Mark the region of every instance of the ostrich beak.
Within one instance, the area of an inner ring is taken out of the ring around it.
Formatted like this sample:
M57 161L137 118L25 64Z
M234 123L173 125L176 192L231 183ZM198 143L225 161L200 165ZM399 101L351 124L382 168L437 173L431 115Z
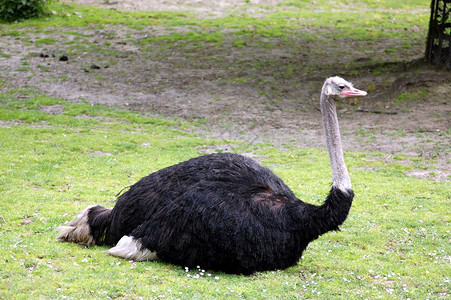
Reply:
M348 89L350 90L346 90L341 93L341 95L352 97L362 96L366 96L368 92L360 90L353 88Z

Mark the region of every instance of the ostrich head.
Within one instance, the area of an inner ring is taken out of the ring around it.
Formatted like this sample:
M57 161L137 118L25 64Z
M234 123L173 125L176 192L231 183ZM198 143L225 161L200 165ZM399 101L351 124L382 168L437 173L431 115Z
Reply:
M366 96L367 92L357 89L353 87L352 83L349 82L340 77L336 76L328 78L324 84L323 88L323 92L326 96L335 100L350 97L362 96Z

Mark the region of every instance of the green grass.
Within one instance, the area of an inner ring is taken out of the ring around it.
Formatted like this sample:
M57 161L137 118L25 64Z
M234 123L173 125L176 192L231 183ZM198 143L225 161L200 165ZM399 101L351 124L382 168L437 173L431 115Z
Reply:
M317 205L322 202L330 186L330 167L325 149L293 149L282 151L270 146L199 138L182 130L208 122L204 119L186 121L151 118L137 113L88 104L74 104L62 99L8 86L6 77L0 77L0 189L2 193L0 204L0 299L60 298L229 299L233 298L268 299L336 299L405 299L450 298L450 191L448 183L417 179L405 175L414 168L429 169L432 162L405 155L396 155L393 163L387 163L382 153L345 153L357 198L341 232L331 232L310 244L299 264L286 270L260 273L248 277L228 275L207 270L202 276L197 269L186 272L183 268L160 262L131 262L104 255L105 247L91 247L56 242L56 227L72 219L76 213L89 205L99 204L111 207L118 192L149 173L200 154L202 149L228 148L240 153L251 153L282 177L300 199ZM400 47L408 50L414 41L424 42L420 32L411 28L426 28L430 1L334 1L326 1L286 0L273 7L259 6L261 13L257 17L245 10L214 18L201 18L194 12L124 12L57 2L52 7L56 14L47 18L1 25L1 37L21 40L24 45L34 44L40 47L60 46L69 53L90 52L118 56L109 43L103 45L92 42L95 30L123 26L140 31L153 27L165 27L168 33L138 40L125 36L126 43L145 47L176 48L204 59L205 44L213 48L220 58L234 48L277 49L281 47L291 48L296 55L307 41L316 44L312 55L322 57L327 50L318 50L320 46L329 47L342 67L356 76L365 69L343 57L348 54L334 45L335 40L368 41L376 45L392 39L402 40ZM249 83L256 79L241 72L250 68L273 71L280 61L250 60L245 57L234 62L237 76L230 81ZM399 94L396 105L424 100L425 91ZM300 71L290 65L281 65L275 78L296 79ZM304 72L309 73L317 68L338 68L332 65L306 66ZM359 130L360 139L371 141L372 131ZM391 66L381 64L374 72L389 73ZM386 54L399 60L393 45ZM12 55L4 48L0 56L7 61ZM54 33L52 38L31 38L41 34ZM52 72L48 66L40 65L40 72ZM25 63L19 71L31 71ZM84 28L90 29L89 33L78 33ZM262 79L259 84L270 85ZM393 135L405 134L400 130Z
M449 239L450 221L449 207L451 195L448 184L413 178L404 174L410 167L400 163L386 164L379 153L347 153L346 158L357 195L350 214L341 232L330 232L311 244L299 264L286 270L260 273L248 277L222 274L208 270L202 275L199 270L188 270L161 262L131 262L104 255L105 247L92 247L56 242L56 227L72 219L77 212L89 205L98 204L113 206L116 193L151 172L198 155L201 149L227 144L239 152L252 152L284 179L300 199L315 204L321 203L330 185L330 168L326 151L321 149L294 149L283 152L266 145L244 145L237 142L202 139L177 129L191 124L146 117L136 113L99 106L76 104L24 90L11 90L0 95L0 144L3 152L0 158L0 187L2 194L0 205L0 298L10 299L49 298L175 298L179 299L278 298L320 298L417 299L449 297L450 251ZM58 106L61 114L52 115L45 112L46 108ZM394 159L406 161L412 158L404 155Z
M302 1L288 1L280 3L275 7L263 7L262 16L253 16L252 14L235 12L227 16L215 18L197 18L195 12L171 12L167 11L151 12L124 12L99 8L79 6L74 4L58 3L53 4L52 9L57 14L44 20L40 19L29 20L16 24L3 24L12 31L1 34L19 36L19 32L14 29L33 26L39 30L44 30L50 26L77 27L99 27L115 25L121 25L141 30L149 26L191 27L192 31L178 37L172 35L159 37L156 39L171 41L175 39L183 39L190 40L195 39L216 41L222 38L218 30L224 28L234 29L242 33L250 33L269 38L279 38L294 34L300 34L310 38L315 38L318 34L305 32L299 33L299 26L309 26L318 28L330 32L329 38L341 38L350 37L357 40L367 40L395 38L411 39L416 33L407 29L417 26L426 26L428 21L428 13L422 11L429 8L429 1L422 0L407 5L392 1L383 3L371 1L352 1L352 7L330 5L330 1L318 1L306 3ZM47 44L52 41L42 41Z
M48 45L55 44L57 41L53 38L43 38L41 39L40 39L36 41L35 42L36 45Z
M33 45L37 48L67 54L71 59L86 53L104 57L111 62L128 55L134 61L133 54L117 48L107 40L120 37L122 43L137 47L153 61L167 60L174 50L181 57L189 57L195 68L208 68L212 63L226 69L231 77L218 79L267 86L266 94L271 98L279 98L283 96L282 88L273 81L262 79L269 77L285 80L287 85L297 84L303 77L319 76L317 72L334 73L351 79L360 75L389 73L396 69L396 65L385 66L383 62L413 59L422 54L427 27L429 2L425 0L412 2L408 5L394 1L354 1L350 3L338 3L331 1L306 1L295 0L281 2L274 6L265 6L249 3L236 11L231 7L220 17L204 17L192 11L125 12L58 2L52 4L53 16L11 24L4 23L0 34L8 39L19 40L25 46ZM228 63L228 57L235 52L248 53L255 50L255 56L236 55L233 64ZM273 56L272 51L279 49L291 49L288 57ZM103 30L107 42L98 43L92 38ZM114 28L122 26L128 30L122 37ZM24 67L13 70L19 72L31 72L31 68ZM0 55L10 59L11 54L5 48ZM52 37L35 39L31 36L41 36L47 34ZM42 67L38 71L46 72L49 68ZM294 63L302 65L291 70ZM387 51L373 51L385 47ZM364 58L359 63L355 58ZM363 45L355 49L354 44ZM417 55L414 50L421 48ZM100 82L105 78L97 77ZM371 71L371 66L378 68Z

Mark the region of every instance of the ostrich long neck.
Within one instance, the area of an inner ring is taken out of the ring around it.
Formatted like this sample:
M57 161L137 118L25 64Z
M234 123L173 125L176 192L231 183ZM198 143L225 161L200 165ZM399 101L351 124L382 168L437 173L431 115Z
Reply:
M308 204L304 204L299 212L299 217L302 231L310 233L308 239L313 240L320 235L332 230L338 230L340 226L346 219L350 209L354 195L349 175L344 160L340 134L336 111L335 101L325 93L330 89L327 80L323 87L321 98L321 110L327 147L331 163L333 184L332 188L324 203L319 206Z
M352 189L352 186L348 171L344 161L341 139L338 122L336 111L335 101L327 96L325 92L326 85L325 87L324 85L321 96L321 110L323 121L326 142L331 164L332 170L333 187L335 187L345 192Z

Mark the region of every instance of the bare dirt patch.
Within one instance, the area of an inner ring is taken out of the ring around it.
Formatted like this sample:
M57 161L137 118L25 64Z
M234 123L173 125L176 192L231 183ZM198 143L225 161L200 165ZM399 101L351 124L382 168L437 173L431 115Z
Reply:
M413 48L402 47L399 41L390 40L378 45L370 41L352 42L340 40L334 42L329 51L315 51L324 44L324 40L311 41L295 35L289 47L281 42L280 47L257 47L251 36L239 47L233 46L234 41L229 29L220 29L226 40L220 48L206 43L204 47L193 48L186 44L176 43L170 47L157 43L140 43L150 36L160 36L172 32L186 32L189 28L150 26L144 29L134 29L117 26L76 28L77 34L67 34L75 29L59 28L47 33L26 31L20 36L4 36L0 41L0 47L9 55L0 57L0 79L17 87L31 87L50 96L60 97L75 102L84 102L131 109L168 118L179 117L194 121L199 125L189 129L201 136L257 142L273 143L278 147L290 146L301 147L324 147L319 108L319 92L324 79L343 68L344 77L353 81L356 87L368 90L370 95L356 103L343 103L339 108L339 117L345 151L367 151L382 152L385 159L391 161L398 154L421 157L433 165L432 169L413 171L411 175L449 181L450 171L450 105L451 79L450 72L434 69L419 61L409 64L423 55L423 40L413 41ZM131 1L76 0L81 4L128 10L189 10L203 16L224 16L232 11L241 9L246 1ZM392 63L390 58L383 50L388 47L395 48L406 61ZM83 42L87 45L98 47L74 51L66 62L58 59ZM35 44L37 40L49 37L57 41L52 44ZM386 61L386 65L375 65L370 63L372 56ZM50 113L59 113L62 107L54 106L45 109ZM404 92L413 96L403 99L398 96ZM273 1L261 1L260 4L271 6ZM344 69L348 64L354 64L356 68ZM248 12L258 14L260 7ZM390 71L374 72L382 68ZM319 30L306 27L301 30Z
M76 0L72 1L67 1L85 5L97 6L99 7L116 9L126 11L193 11L203 16L218 17L226 16L231 10L238 11L250 8L253 14L258 14L259 9L254 6L248 5L247 4L269 5L272 6L279 2L275 0L252 0L248 2L240 0L217 0L213 1L203 0L186 1L182 0L162 0L148 1L140 0L136 1L132 0L80 0Z

